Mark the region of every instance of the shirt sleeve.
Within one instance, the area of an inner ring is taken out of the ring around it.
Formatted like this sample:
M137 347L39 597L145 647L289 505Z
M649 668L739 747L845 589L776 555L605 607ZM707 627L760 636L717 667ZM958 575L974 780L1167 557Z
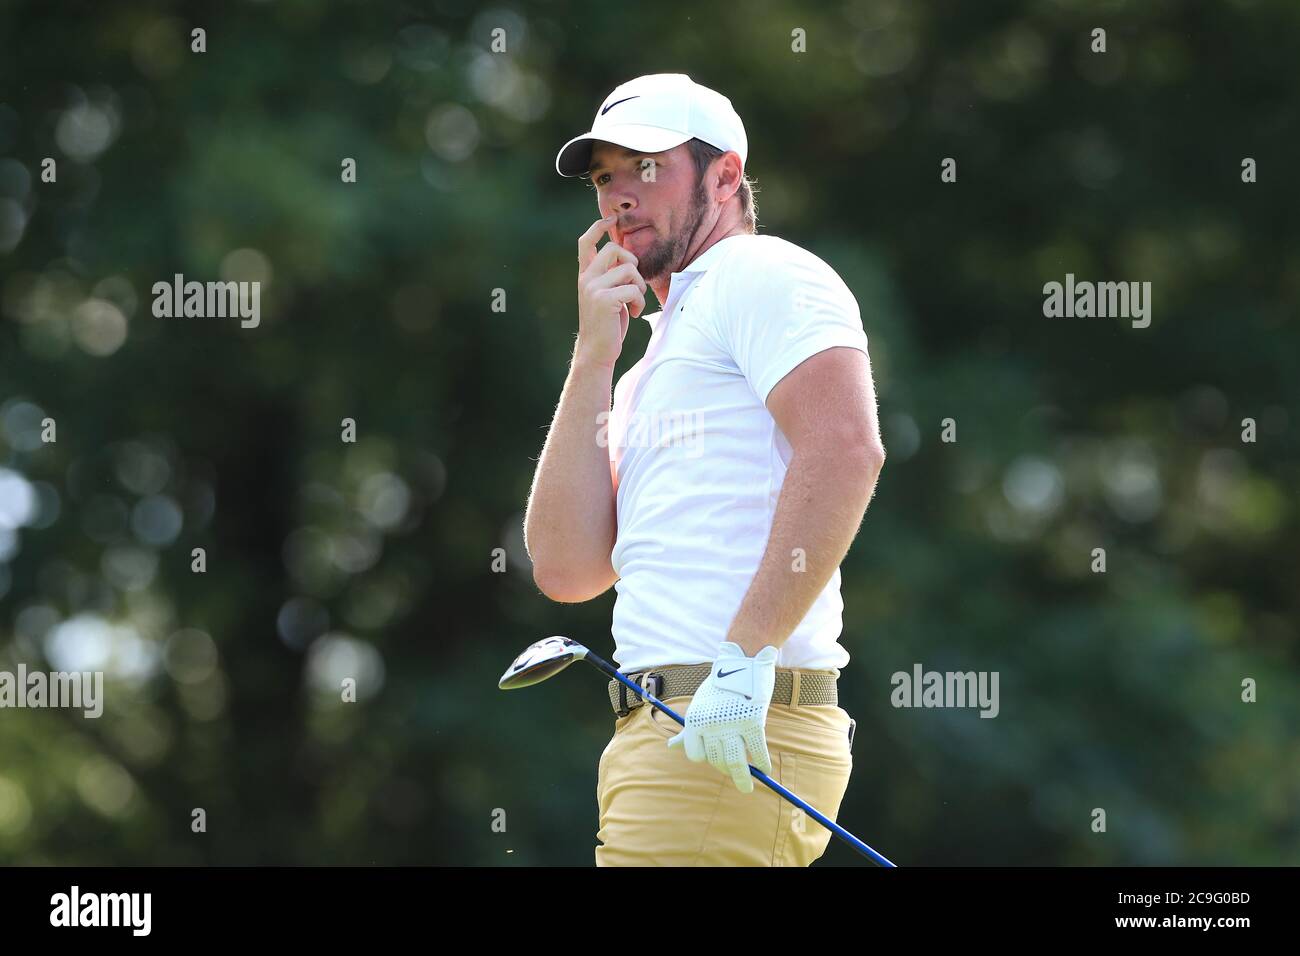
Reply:
M772 389L793 369L812 356L830 348L844 346L867 352L867 341L856 300L841 278L824 262L807 251L791 246L791 251L744 256L728 264L728 274L715 316L720 341L764 405Z

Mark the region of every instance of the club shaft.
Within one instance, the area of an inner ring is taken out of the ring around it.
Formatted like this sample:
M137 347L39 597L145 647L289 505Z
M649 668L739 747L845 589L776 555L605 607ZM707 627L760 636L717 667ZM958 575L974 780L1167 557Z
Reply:
M882 866L892 868L897 866L864 842L808 804L796 795L751 765L750 774L806 813L860 853ZM683 726L685 722L683 718L648 692L644 690L620 672L609 662L588 650L584 659L612 678L622 683L650 704L654 706Z

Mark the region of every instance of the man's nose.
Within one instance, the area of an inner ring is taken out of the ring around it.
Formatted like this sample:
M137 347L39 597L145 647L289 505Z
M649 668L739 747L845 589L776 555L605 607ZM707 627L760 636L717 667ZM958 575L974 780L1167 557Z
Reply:
M634 194L626 190L613 193L610 198L611 211L626 212L636 208L637 203Z

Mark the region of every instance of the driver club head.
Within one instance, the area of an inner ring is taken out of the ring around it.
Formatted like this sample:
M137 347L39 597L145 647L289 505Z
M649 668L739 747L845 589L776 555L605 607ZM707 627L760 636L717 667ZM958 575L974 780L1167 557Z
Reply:
M565 668L574 661L583 659L588 653L587 648L577 642L562 636L552 636L535 642L518 655L499 680L499 688L505 690L521 688L542 682Z

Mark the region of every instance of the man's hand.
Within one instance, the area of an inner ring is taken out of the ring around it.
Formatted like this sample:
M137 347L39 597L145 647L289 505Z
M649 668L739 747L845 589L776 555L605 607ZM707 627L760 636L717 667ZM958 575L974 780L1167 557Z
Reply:
M611 240L597 253L596 244L617 221L612 215L593 224L578 240L578 296L579 330L575 357L611 367L617 362L631 317L639 316L645 307L646 283L637 270L637 257Z
M748 764L769 775L772 767L766 744L764 726L774 687L778 649L768 645L753 657L747 657L737 644L724 642L708 676L696 692L685 716L685 728L668 741L669 748L684 743L687 757L696 763L705 760L721 772L730 776L740 792L751 793L754 787Z

